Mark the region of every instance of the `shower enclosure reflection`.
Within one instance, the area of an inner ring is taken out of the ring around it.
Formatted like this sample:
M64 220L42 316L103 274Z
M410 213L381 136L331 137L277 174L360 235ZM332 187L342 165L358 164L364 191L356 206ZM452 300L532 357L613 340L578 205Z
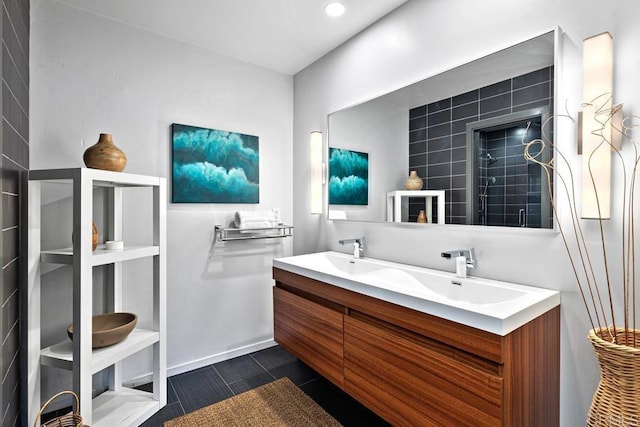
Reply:
M540 166L524 158L524 145L531 141L542 137L542 127L549 115L549 108L542 108L497 117L468 124L467 129L468 163L467 161L468 187L474 190L467 196L467 223L478 225L539 228L552 228L552 212L550 202L548 185L543 185L543 172ZM540 154L546 158L537 159L546 162L551 154L549 149ZM551 134L550 123L545 133ZM537 153L529 151L533 156Z

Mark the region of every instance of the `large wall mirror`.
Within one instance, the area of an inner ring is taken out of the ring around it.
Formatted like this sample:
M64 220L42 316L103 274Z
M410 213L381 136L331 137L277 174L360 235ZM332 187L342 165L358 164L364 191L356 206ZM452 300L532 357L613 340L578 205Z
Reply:
M426 212L427 221L435 223L538 228L554 228L548 187L539 166L525 161L523 143L541 136L542 129L552 137L551 121L546 122L555 109L554 96L555 89L554 44L557 35L552 31L355 106L329 114L329 149L328 218L335 220L416 222L422 211ZM405 181L412 170L423 180L420 191L405 189Z

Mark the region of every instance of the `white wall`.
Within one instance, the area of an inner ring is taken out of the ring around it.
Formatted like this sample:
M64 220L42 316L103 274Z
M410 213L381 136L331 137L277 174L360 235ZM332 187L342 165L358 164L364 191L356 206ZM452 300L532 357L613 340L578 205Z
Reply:
M307 136L311 130L324 128L327 114L409 84L448 68L539 34L558 26L565 31L561 44L560 83L557 94L560 106L566 102L571 113L575 115L581 102L581 44L583 38L605 31L613 33L615 49L615 102L625 102L625 113L638 113L640 85L636 75L640 65L638 53L640 10L632 0L612 2L569 0L560 2L549 0L510 2L503 0L474 1L470 0L412 0L295 76L294 83L294 175L305 173L308 151ZM400 226L359 222L328 222L308 214L308 190L305 183L294 184L295 197L294 218L299 235L327 237L323 245L308 239L295 241L294 253L306 253L321 249L346 250L337 244L338 239L367 235L369 256L440 269L453 269L453 265L438 256L442 250L475 246L479 261L476 275L554 289L562 291L561 406L561 426L584 425L588 408L599 374L593 352L586 338L590 326L579 296L560 235L555 231L494 229L460 226ZM568 120L557 125L557 141L570 157L574 167L578 167L575 152L576 131ZM586 231L589 244L595 248L598 238L591 223ZM566 218L566 204L560 206L563 222Z
M286 255L292 252L292 239L230 244L222 251L211 251L211 237L215 224L228 224L234 210L279 207L284 222L292 223L292 154L293 78L289 76L218 55L49 0L34 0L31 7L31 80L30 117L31 165L32 169L82 167L82 151L96 142L99 132L113 133L115 143L129 156L126 172L161 176L170 179L170 126L173 122L233 131L260 136L260 205L168 204L168 314L168 364L171 374L198 367L229 356L272 344L271 260L274 255ZM148 265L143 262L125 263L125 308L141 314L142 325L150 321ZM150 201L149 196L136 194L125 199L125 241L132 243L147 237L149 227L140 216ZM126 366L125 377L136 378L149 372L148 355L143 354ZM50 321L62 328L72 315L68 304L59 308L60 317ZM46 220L62 224L69 218L61 215Z
M409 109L380 101L371 101L354 108L345 109L329 117L329 127L331 147L351 150L368 153L369 167L369 197L367 206L335 205L330 206L331 211L343 211L348 220L384 220L386 216L386 192L402 188L408 172L409 154Z

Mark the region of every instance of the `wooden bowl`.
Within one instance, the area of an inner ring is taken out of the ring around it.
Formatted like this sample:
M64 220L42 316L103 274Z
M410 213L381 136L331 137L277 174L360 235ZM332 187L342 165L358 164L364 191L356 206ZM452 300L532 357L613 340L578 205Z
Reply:
M134 328L137 322L137 317L135 314L123 312L112 313L94 316L92 318L92 348L99 348L109 346L117 343L125 339L131 332ZM73 326L72 324L67 327L67 333L70 339L73 340Z

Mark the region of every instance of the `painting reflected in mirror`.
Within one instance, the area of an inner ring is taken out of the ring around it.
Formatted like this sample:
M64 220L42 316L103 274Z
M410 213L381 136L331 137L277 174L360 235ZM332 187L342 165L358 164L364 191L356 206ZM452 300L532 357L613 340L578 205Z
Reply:
M364 221L387 221L386 193L404 189L404 183L411 170L422 178L424 191L445 190L444 223L510 227L553 228L549 187L542 185L542 171L538 165L528 163L524 156L524 144L542 136L542 127L548 137L553 135L549 118L554 112L554 33L550 32L358 105L329 114L329 146L369 153L369 203L367 207L329 206L329 218ZM416 222L420 210L437 211L436 200L424 197L409 197L403 203L403 217L408 222Z

